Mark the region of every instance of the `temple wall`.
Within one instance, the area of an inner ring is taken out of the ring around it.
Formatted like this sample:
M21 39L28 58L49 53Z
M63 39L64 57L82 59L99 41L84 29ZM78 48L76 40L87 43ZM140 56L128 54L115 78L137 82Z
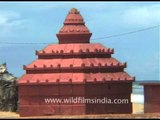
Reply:
M132 113L132 104L130 100L130 95L132 91L131 87L132 83L126 82L127 83L120 82L114 83L116 82L110 83L98 83L92 84L94 83L80 84L54 84L44 85L23 85L19 86L19 92L20 90L19 97L20 103L19 107L20 115L23 116L32 116L39 115L37 116L50 115L73 115L78 114L76 115L83 114L96 114L117 113ZM96 98L101 99L107 98L112 100L117 99L127 99L129 103L125 104L118 104L98 103L82 103L84 102L76 103L46 103L44 99L45 98L58 98L63 99L65 98L70 99L71 97L75 98L82 97L89 99L88 98L92 99L92 100Z

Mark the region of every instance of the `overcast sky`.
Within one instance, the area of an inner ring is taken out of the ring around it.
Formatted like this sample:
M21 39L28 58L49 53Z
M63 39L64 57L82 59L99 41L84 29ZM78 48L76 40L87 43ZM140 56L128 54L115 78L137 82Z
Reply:
M27 43L25 42L38 43L57 43L56 33L58 33L63 24L64 20L70 9L74 7L78 9L83 17L86 23L86 25L92 33L92 39L99 37L103 37L137 30L159 25L160 21L160 2L0 2L0 42ZM159 42L160 34L159 27L156 28L123 36L108 38L100 40L92 40L91 42L101 43L107 47L114 48L116 53L112 56L117 59L121 62L127 62L127 68L125 69L131 76L135 76L137 80L159 80L159 66ZM0 44L0 64L7 61L8 70L16 76L18 77L22 76L25 72L23 69L23 65L29 64L38 57L35 54L35 50L40 50L47 46L47 44L7 44Z

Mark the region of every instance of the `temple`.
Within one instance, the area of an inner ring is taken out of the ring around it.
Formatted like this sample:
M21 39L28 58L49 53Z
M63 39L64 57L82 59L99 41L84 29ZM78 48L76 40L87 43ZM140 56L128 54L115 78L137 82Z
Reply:
M46 47L42 50L35 52L38 58L30 64L23 67L26 72L18 81L19 89L19 112L20 116L34 116L57 115L72 115L95 114L120 113L132 113L132 104L130 99L132 91L132 83L135 79L135 77L131 77L128 73L124 71L127 65L126 63L121 63L116 59L112 57L113 52L114 54L114 49L108 48L99 43L90 43L90 38L92 34L86 26L84 20L77 9L72 8L65 19L64 24L57 35L58 40L60 44L51 44ZM112 100L112 103L91 103L85 102L69 103L61 102L57 103L51 102L45 102L46 98L58 98L63 100L67 98L76 98L99 99L107 98ZM127 102L119 103L113 101L115 100L121 100L127 100Z

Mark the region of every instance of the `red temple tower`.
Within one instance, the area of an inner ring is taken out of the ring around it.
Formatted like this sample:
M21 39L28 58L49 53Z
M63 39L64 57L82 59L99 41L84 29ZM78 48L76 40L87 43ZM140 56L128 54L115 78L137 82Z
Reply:
M38 59L34 61L30 64L26 66L24 66L24 70L26 70L26 74L23 75L18 82L19 88L19 110L20 116L33 116L56 115L67 115L95 114L118 113L132 113L132 105L130 97L132 90L132 83L135 78L128 75L124 70L126 67L126 63L121 63L110 55L114 54L114 50L106 47L100 44L90 43L90 38L92 34L85 25L84 21L77 9L73 8L69 13L64 21L64 25L61 29L57 35L60 44L51 44L46 47L42 50L36 52ZM96 98L101 99L106 98L114 100L115 99L126 99L129 101L125 104L111 104L93 103L64 103L46 103L45 98L57 98L61 99L74 97L75 98L77 97L94 99Z

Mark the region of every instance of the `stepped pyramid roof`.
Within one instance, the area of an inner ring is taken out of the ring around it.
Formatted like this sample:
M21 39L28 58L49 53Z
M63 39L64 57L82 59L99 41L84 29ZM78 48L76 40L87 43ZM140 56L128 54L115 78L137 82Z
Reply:
M92 34L86 26L84 20L77 9L72 8L65 19L64 24L57 35L58 41L59 39L59 44L51 44L39 51L35 51L38 58L30 64L22 66L27 73L23 75L18 82L20 84L49 84L53 83L53 84L75 83L98 82L124 81L126 82L130 81L134 81L135 78L130 76L127 72L124 71L124 67L125 69L128 64L119 62L119 61L111 56L114 54L114 49L108 48L99 43L90 43L90 38Z

